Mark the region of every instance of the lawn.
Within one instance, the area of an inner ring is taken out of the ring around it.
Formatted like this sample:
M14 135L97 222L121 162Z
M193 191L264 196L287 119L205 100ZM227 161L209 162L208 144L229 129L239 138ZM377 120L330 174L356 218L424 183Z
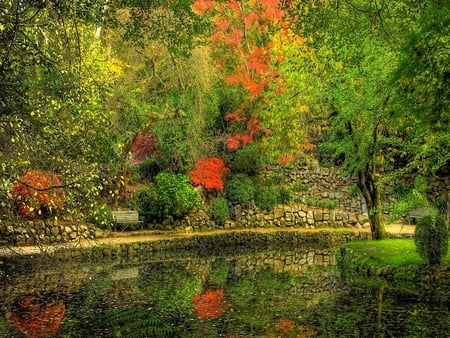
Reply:
M423 264L425 262L416 251L416 247L413 239L386 239L388 240L368 241L349 242L344 246L353 250L356 255L370 260L374 263L382 265L397 266L413 264ZM446 257L443 258L442 262L450 265L450 250Z

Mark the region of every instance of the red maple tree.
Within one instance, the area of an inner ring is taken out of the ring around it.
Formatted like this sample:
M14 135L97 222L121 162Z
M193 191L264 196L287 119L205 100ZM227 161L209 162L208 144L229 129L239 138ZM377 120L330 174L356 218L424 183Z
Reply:
M158 155L158 151L156 147L156 139L153 135L145 133L140 132L136 134L136 135L132 143L131 152L132 159L130 164L138 164L143 162L153 155Z
M195 169L190 172L192 181L195 186L200 185L207 189L223 190L224 186L223 181L223 176L230 172L228 168L225 165L222 159L218 158L207 158L203 159L200 159L197 161Z
M205 0L196 0L192 6L193 10L200 15L210 15L214 26L214 32L211 39L219 65L221 65L227 83L242 86L248 93L248 101L255 103L264 104L262 98L269 86L275 87L281 83L276 65L280 60L272 57L271 50L273 45L268 37L275 30L282 29L285 12L281 7L281 0L263 0L241 1L232 0L220 2ZM239 109L227 115L226 119L234 123L246 121L247 125L226 139L226 144L229 150L237 150L240 146L244 147L255 140L256 133L260 131L260 118L255 110Z
M12 188L12 195L18 207L19 213L24 216L29 217L46 216L54 210L62 207L65 196L65 192L61 187L61 182L59 178L55 173L47 171L31 170L21 177L19 181Z

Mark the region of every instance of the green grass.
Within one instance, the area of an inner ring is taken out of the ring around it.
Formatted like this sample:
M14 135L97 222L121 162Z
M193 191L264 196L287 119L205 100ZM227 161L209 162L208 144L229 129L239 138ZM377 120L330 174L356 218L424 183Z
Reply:
M376 264L382 265L397 266L413 264L424 264L425 262L416 251L416 247L413 239L386 239L388 240L369 241L349 242L344 246L354 251L357 256L366 258ZM450 250L446 257L443 258L442 263L450 264Z

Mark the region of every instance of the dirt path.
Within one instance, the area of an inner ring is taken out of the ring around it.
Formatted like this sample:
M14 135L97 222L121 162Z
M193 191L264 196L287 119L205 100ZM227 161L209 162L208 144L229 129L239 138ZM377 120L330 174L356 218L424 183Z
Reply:
M224 233L232 231L249 232L255 232L264 233L278 231L307 232L315 232L327 230L332 231L337 229L329 228L307 229L303 228L257 228L247 229L225 230L220 230L197 232L171 232L155 231L149 230L122 232L115 232L109 237L93 240L85 240L74 242L55 245L29 246L0 248L0 256L8 256L13 254L30 255L38 254L43 251L48 252L63 248L81 248L90 247L103 244L115 244L153 241L184 237L203 236ZM415 230L415 226L411 225L404 225L396 223L385 226L388 233L395 234L413 234ZM371 231L368 229L361 229L358 231Z

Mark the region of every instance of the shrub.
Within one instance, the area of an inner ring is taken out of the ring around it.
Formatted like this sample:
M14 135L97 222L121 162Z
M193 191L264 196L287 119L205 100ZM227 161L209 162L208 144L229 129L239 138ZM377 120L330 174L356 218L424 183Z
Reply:
M260 208L265 210L270 211L274 209L277 203L277 190L272 188L268 188L270 189L264 189L258 190L256 194L255 195L255 204Z
M439 197L435 200L434 204L437 210L440 215L444 215L448 210L448 202L446 198L444 197Z
M147 206L149 215L161 218L178 218L183 216L192 210L198 209L200 207L201 201L200 197L191 184L189 179L186 175L161 172L155 178L155 182L151 183L149 187L149 203Z
M239 173L243 173L249 175L253 175L259 172L262 166L262 152L258 143L253 143L239 149L235 152L233 161L229 165L233 172Z
M35 170L31 170L21 177L19 182L13 185L12 190L12 196L19 209L19 213L24 216L33 218L39 216L48 217L56 210L62 208L65 196L65 191L61 188L54 188L61 185L61 182L58 176L52 172Z
M139 164L138 167L138 171L140 178L146 180L150 180L154 178L162 169L158 161L154 159L151 159Z
M433 217L429 216L418 219L416 227L414 239L417 250L421 257L429 264L439 264L448 251L448 231L443 217L441 216Z
M290 204L292 201L293 197L291 192L288 188L284 187L280 187L276 188L277 203L282 204Z
M88 222L93 224L102 229L108 228L112 225L113 221L113 216L111 210L105 205L103 205L93 210L87 215L86 220Z
M255 189L253 181L245 174L236 174L232 179L227 182L226 187L226 194L229 200L234 204L239 204L245 207L250 206L254 199Z
M218 158L208 158L206 159L199 159L196 164L196 168L191 172L191 178L194 185L201 185L207 189L212 189L223 190L223 176L229 173L229 169L225 166L223 160Z
M212 218L216 224L220 225L224 225L226 221L229 217L229 210L228 206L227 201L226 199L222 197L218 197L211 200L210 205L210 210Z

